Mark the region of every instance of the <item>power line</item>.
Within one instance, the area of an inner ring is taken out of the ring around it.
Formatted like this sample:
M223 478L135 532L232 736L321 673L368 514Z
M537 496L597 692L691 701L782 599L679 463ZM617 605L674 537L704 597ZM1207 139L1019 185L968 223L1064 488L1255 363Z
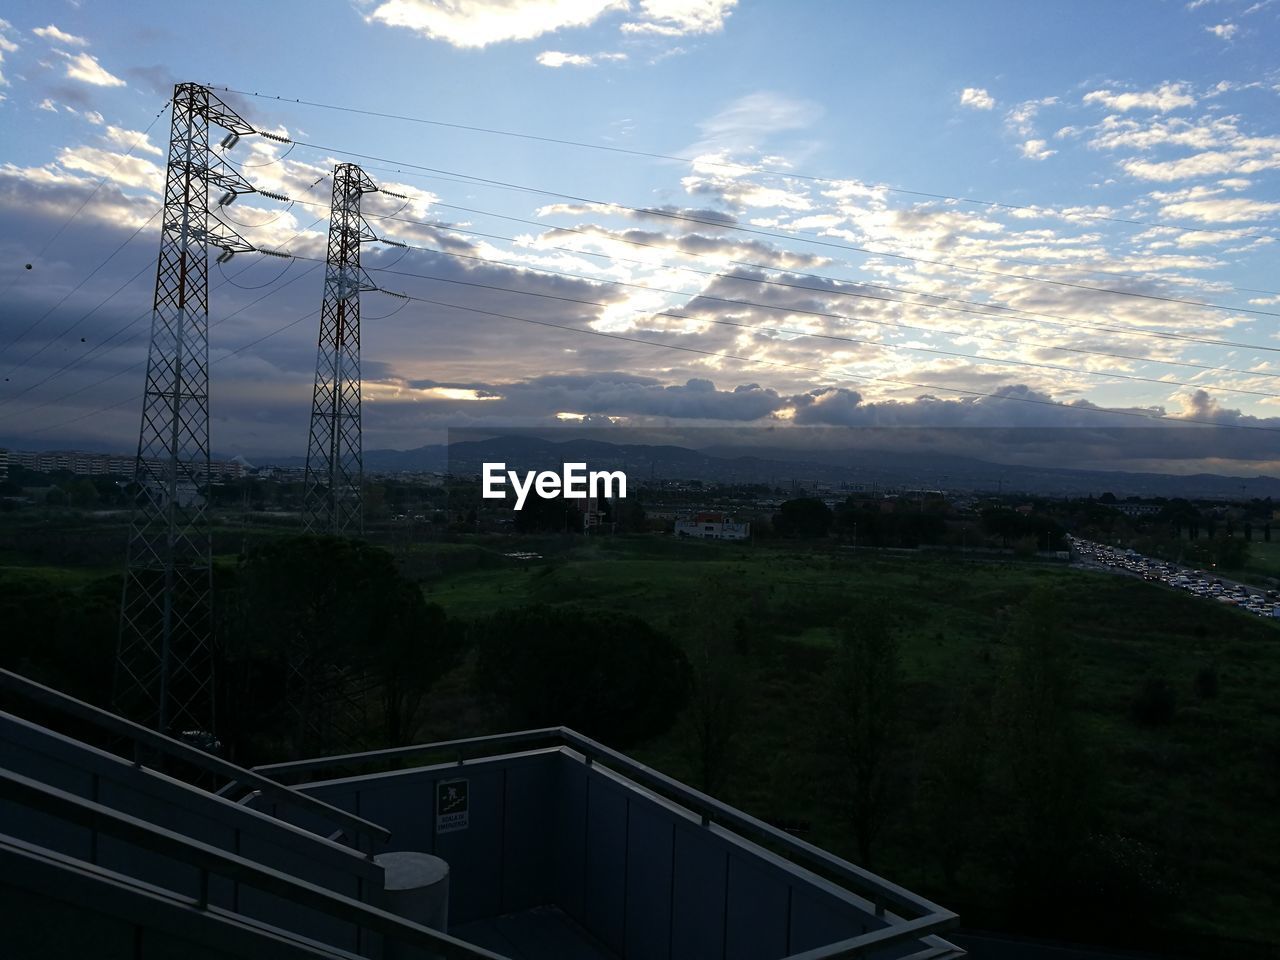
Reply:
M1083 369L1012 358L991 357L941 349L875 341L841 335L829 334L678 313L671 311L636 308L635 312L687 321L728 326L760 333L775 333L876 347L888 350L916 352L989 363L1023 366L1089 376L1173 386L1203 388L1205 384ZM604 302L498 286L491 284L391 270L370 266L370 271L569 303L606 308L611 305ZM810 310L775 307L750 301L736 301L713 297L702 297L716 302L784 311L822 318L857 321L858 318ZM1208 384L1222 392L1276 399L1280 399L1280 394ZM665 292L635 284L620 284Z
M588 149L617 154L740 170L745 164L667 154L542 135L538 135L331 104L297 98L291 98L233 89L229 87L214 87L229 93L349 113L452 129ZM754 172L804 181L833 184L853 184L872 189L929 199L1045 214L1045 208L1037 205L1026 205L909 189L850 178L832 178L758 166ZM1126 225L1163 228L1184 232L1220 233L1243 239L1275 239L1270 234L1238 234L1232 230L1084 213L1055 213L1063 219L1079 218Z
M95 353L100 350L117 337L151 315L152 311L148 310L136 317L114 332L104 340L96 344L84 353L65 364L56 371L47 375L39 381L31 385L13 397L0 400L0 407L10 400L15 400L31 390L39 387L90 358ZM314 266L300 275L293 278L276 290L254 300L230 314L221 319L226 320L255 305L284 287L290 285L313 271ZM301 229L285 242L289 243L298 238L326 218L320 216ZM235 283L233 277L228 276L219 264L219 269L222 274L221 281L215 285L215 289L223 283L229 283L242 289L263 289L260 287L245 288ZM82 388L56 400L46 402L33 407L27 408L26 412L46 406L51 402L58 402L87 388ZM292 257L285 270L275 277L264 286L269 286L279 282L288 272L292 265ZM308 192L330 175L326 173L315 180L307 189L304 194ZM109 348L102 353L102 357L121 346L134 341L135 337L123 343ZM234 276L240 276L252 269L255 264L250 264ZM7 416L0 413L0 420Z
M83 322L133 282L153 265L149 259L136 273L122 284L111 294L85 313L59 336L65 336L73 331ZM24 388L17 393L0 399L0 407L17 400L46 380L41 380ZM24 359L18 369L25 367L46 350L55 341L49 340L38 350Z
M794 363L725 353L684 345L666 343L513 315L390 291L378 291L410 300L471 313L620 341L742 362L798 369L818 374L826 379L837 379L825 369ZM1082 410L1091 413L1124 416L1148 420L1158 420L1178 424L1192 424L1280 433L1280 428L1236 423L1223 423L1203 419L1174 417L1092 405L1073 407L1054 401L1016 395L994 393L843 372L841 376L853 379L928 390L938 390L975 398L1029 403L1064 410Z
M6 345L3 352L7 354L19 343L91 279L148 226L162 212L158 208L127 238L122 242L86 276L69 291L56 303L42 314ZM6 373L11 373L24 365L30 357L25 360L10 366Z
M857 317L777 304L770 304L667 289L646 284L606 279L497 260L473 255L460 254L438 249L405 244L408 249L423 251L455 259L467 260L550 276L581 280L593 283L669 294L731 305L738 305L823 318L870 324L896 329L940 334L953 337L965 337L1019 346L1053 350L1109 359L1184 367L1217 373L1232 373L1253 377L1280 379L1280 372L1255 371L1175 360L1136 356L1112 352L1069 347L979 333L888 321L869 317ZM394 270L390 267L370 266L369 270L444 282L464 282ZM916 304L884 298L870 297L884 302L931 309L930 305ZM1177 381L1132 377L1139 380L1173 385L1198 386ZM1065 367L1050 368L1098 376L1104 373ZM527 292L492 285L491 289L520 293ZM815 288L797 287L816 293L826 293ZM768 283L750 278L729 277L755 282ZM902 346L885 343L885 348ZM1024 361L1009 360L1000 362L1022 363ZM1106 374L1128 379L1123 374ZM1274 394L1257 394L1270 397ZM800 332L804 335L818 335Z
M1222 311L1280 318L1280 312L1269 311L1169 296L1103 287L1069 281L968 266L947 261L915 256L822 239L818 236L801 231L785 234L717 219L701 218L656 208L639 208L611 201L604 201L486 178L470 177L474 182L498 185L531 193L584 204L607 207L640 215L701 225L773 239L805 243L821 247L942 267L953 270L1081 290L1089 292ZM435 173L466 176L455 172L304 141L289 141L305 147L383 163L389 163Z
M141 399L142 394L130 396L104 407L98 408L73 418L45 426L32 429L30 433L41 433L67 426ZM314 310L226 354L211 361L211 365L230 358L279 334L317 315L319 311ZM111 379L140 365L140 362L106 379Z
M1149 282L1153 280L1190 285L1203 282L1196 278L1162 275L1157 272L1138 273L1110 270L1073 263L1061 263L1030 259L1002 254L997 258L1002 261L1054 269L1072 269L1085 273ZM365 165L365 169L426 180L467 185L481 185L516 192L529 192L525 188L472 178L467 180L468 175L460 173L448 176L408 171L396 168ZM1280 291L1218 284L1218 289L1225 292L1279 295ZM870 238L871 243L890 242L906 247L919 249L923 245L889 236ZM1238 235L1231 231L1221 231L1230 234L1237 239L1245 239L1245 234Z
M1044 312L1028 310L994 302L984 302L903 287L829 277L788 268L728 258L729 263L750 268L788 273L793 275L835 283L855 284L865 288L882 290L959 304L1009 312L1005 314L984 314L1011 319L1044 318L1029 322L1063 321L1049 325L1076 328L1096 329L1130 336L1141 335L1213 345L1265 350L1274 349L1265 346L1147 328L1123 327L1096 323ZM505 215L437 201L434 206L465 212L478 214L566 233L658 250L669 250L668 246L607 233L599 234L589 230L551 225L542 221ZM427 222L394 218L406 222L469 234L474 231ZM713 256L678 248L674 249L679 255L715 260ZM831 291L842 296L861 297L865 295L850 291ZM571 252L593 256L609 256L577 250ZM934 304L927 304L938 309L953 309ZM386 219L375 214L369 215L376 219ZM751 279L726 275L733 279ZM800 285L799 289L812 289Z
M770 265L730 259L728 263L753 269L778 272L834 284L857 285L861 290L821 289L805 285L663 263L661 267L730 280L794 289L812 293L878 301L922 309L937 309L1004 320L1033 323L1073 330L1091 329L1131 336L1141 336L1214 346L1280 352L1280 347L1203 337L1149 328L1128 328L1071 319L1060 315L1021 310L1011 307L886 285L847 280ZM473 236L519 243L514 238L403 217L367 213L369 219L388 220ZM1275 376L1267 372L1115 354L1113 358L1168 364L1206 370L1260 376ZM538 221L444 203L435 203L441 207L537 226L551 226ZM550 249L615 261L649 265L644 262L602 253L551 245ZM866 288L945 301L945 303L922 303L865 293ZM667 252L668 246L608 234L608 240ZM550 227L555 230L588 237L597 237L593 232L574 228ZM680 255L708 259L723 259L696 252L676 249ZM1050 349L1090 354L1094 352L1076 348L1043 345ZM898 324L905 328L944 333L949 331ZM960 335L993 338L986 335L951 332ZM465 256L444 251L429 251L457 257ZM620 282L591 278L597 282ZM1013 311L995 314L994 310ZM964 306L946 306L949 302Z
M106 182L132 154L139 145L146 140L152 128L168 107L170 100L166 101L145 129L138 134L126 152L119 158L114 166L100 177L91 191L45 242L33 259L38 261L72 221L79 215ZM0 296L5 296L17 281L16 275Z
M826 379L837 379L826 369L786 361L744 356L678 344L673 344L480 309L459 304L379 289L379 291L399 299L433 305L465 312L614 340L747 363L802 370L815 373ZM862 381L946 392L978 399L989 399L1028 403L1065 410L1084 410L1093 414L1123 416L1148 420L1160 420L1178 424L1196 424L1228 428L1280 432L1280 428L1234 423L1221 423L1205 419L1173 417L1136 411L1094 406L1075 407L1049 400L888 378L843 372L840 376ZM314 316L317 311L312 311L212 361L214 363L238 354ZM67 420L33 430L37 433L60 428L120 406L138 397L130 397L110 405ZM127 368L102 380L73 392L70 396L119 376L133 368Z
M101 385L144 365L146 361L145 357L136 362L100 379L55 398L20 410L6 413L0 412L0 420L19 415L26 415L38 409L62 402L85 391ZM319 266L311 266L291 279L219 319L211 326L216 327L274 295L316 270ZM150 315L149 310L118 330L106 341L47 376L29 389L38 387L84 361L97 349ZM102 356L137 339L136 336L103 352Z

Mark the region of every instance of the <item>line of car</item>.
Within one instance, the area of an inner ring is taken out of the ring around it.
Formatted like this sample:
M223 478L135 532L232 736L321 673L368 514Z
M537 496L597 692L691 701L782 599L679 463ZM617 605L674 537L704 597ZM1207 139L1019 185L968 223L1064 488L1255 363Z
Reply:
M1134 551L1067 536L1073 555L1093 564L1131 573L1149 581L1156 581L1226 605L1231 605L1258 616L1280 617L1280 593L1275 590L1260 591L1235 582L1225 581L1202 570L1194 570L1171 563L1146 557Z

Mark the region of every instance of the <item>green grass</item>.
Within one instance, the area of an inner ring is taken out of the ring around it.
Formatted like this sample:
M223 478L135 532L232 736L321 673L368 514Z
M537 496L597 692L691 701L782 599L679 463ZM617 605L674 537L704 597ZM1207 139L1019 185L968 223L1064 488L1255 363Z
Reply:
M123 564L116 567L61 567L42 565L32 565L17 563L0 563L0 581L7 583L26 583L43 586L76 589L103 577L120 574Z
M403 570L454 617L476 621L500 609L537 602L635 613L689 644L696 625L718 617L750 627L751 642L744 661L746 692L730 774L718 795L757 816L810 823L810 841L856 860L829 767L831 751L818 703L826 666L838 640L840 619L874 605L891 610L898 627L907 706L901 762L906 783L920 779L957 695L985 702L999 686L1009 649L1005 639L1011 615L1035 587L1050 587L1061 600L1063 636L1075 674L1077 711L1103 775L1099 802L1112 829L1144 841L1164 855L1185 887L1181 905L1167 926L1170 936L1207 935L1280 943L1280 833L1275 812L1280 798L1280 622L1263 621L1152 583L1046 565L976 561L926 554L827 551L802 545L701 543L656 536L581 539L488 537L389 545ZM893 880L961 910L973 924L996 899L993 868L977 860L962 867L956 884L946 883L907 798L868 866ZM0 581L31 580L73 590L119 568L97 560L119 550L120 526L63 530L59 550L85 550L83 566L50 561L43 529L0 527ZM500 722L471 689L466 664L435 689L424 735L433 739L496 732ZM638 759L696 786L698 777L687 728L680 720L668 733L633 750ZM1178 710L1167 726L1138 726L1131 718L1132 699L1150 673L1164 677L1175 691ZM1251 566L1280 575L1280 546L1255 543ZM1193 687L1198 670L1216 667L1220 689L1213 699L1199 699ZM242 538L230 530L219 553L230 559ZM538 552L542 559L521 561L503 555L519 550ZM100 542L101 550L82 547L81 532Z
M813 841L852 858L852 845L829 786L811 772L827 748L813 701L842 616L871 605L886 605L896 613L909 702L907 764L921 764L943 718L941 707L957 690L986 695L999 684L1007 647L1002 639L1010 612L1037 586L1050 587L1061 597L1065 634L1078 680L1078 711L1104 775L1103 800L1111 828L1162 850L1187 890L1173 929L1280 943L1280 916L1269 908L1280 899L1280 835L1273 810L1280 795L1280 712L1273 695L1280 686L1280 626L1150 583L1047 566L967 562L921 555L842 555L776 547L748 549L724 544L687 544L657 540L599 542L541 561L440 577L425 584L427 597L467 620L525 602L571 603L636 613L679 636L686 636L690 610L721 605L725 616L746 615L768 638L749 655L749 706L742 716L737 768L722 792L726 799L761 817L810 820ZM890 831L873 868L946 901L950 892L905 815ZM1148 674L1163 676L1174 690L1179 708L1173 723L1162 727L1140 727L1131 718L1131 703ZM697 780L686 733L678 724L669 734L634 751L641 759L681 779ZM1200 700L1193 691L1197 670L1214 665L1221 679L1217 698ZM964 876L968 899L984 895L980 864Z

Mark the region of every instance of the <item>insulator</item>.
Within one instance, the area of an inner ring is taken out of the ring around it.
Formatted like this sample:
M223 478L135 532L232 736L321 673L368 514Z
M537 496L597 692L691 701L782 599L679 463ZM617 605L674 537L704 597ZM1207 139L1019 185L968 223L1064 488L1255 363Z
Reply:
M270 191L258 190L257 193L261 196L284 202L289 202L290 198L284 195Z
M278 251L265 248L257 248L257 252L264 255L281 258L292 259L292 255L286 252Z
M230 205L235 199L237 195L234 191L229 190L219 199L218 204L221 208Z
M404 300L410 300L409 296L405 294L392 291L381 288L376 288L374 292L381 293L396 298Z
M257 131L258 135L270 140L282 143L290 143L291 141L286 137L263 131Z
M385 238L379 238L379 241L384 244L405 249L409 249L408 245L405 243Z
M229 132L222 140L220 145L223 149L228 150L232 149L238 142L240 138L239 134L234 132Z
M379 188L379 192L395 197L406 200L410 199L410 198L402 194L388 190L384 188Z

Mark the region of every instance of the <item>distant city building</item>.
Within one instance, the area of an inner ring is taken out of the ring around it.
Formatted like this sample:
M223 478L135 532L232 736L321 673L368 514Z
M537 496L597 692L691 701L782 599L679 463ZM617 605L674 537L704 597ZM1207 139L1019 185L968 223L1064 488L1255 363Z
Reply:
M6 480L8 475L9 452L5 449L0 449L0 481Z
M748 539L750 535L750 522L735 522L728 515L721 513L700 513L693 516L680 519L675 522L674 531L677 536L686 536L707 539L738 540Z
M305 480L305 467L283 467L271 465L255 468L254 475L259 478L287 482Z
M47 473L65 471L81 476L102 476L111 475L133 477L135 458L129 455L93 453L80 451L12 451L7 454L8 462L36 472ZM236 460L224 461L217 460L209 462L210 477L216 481L240 478L243 470L242 462Z
M1161 509L1160 505L1129 502L1122 502L1112 505L1112 508L1130 517L1145 516L1153 515L1159 513Z

